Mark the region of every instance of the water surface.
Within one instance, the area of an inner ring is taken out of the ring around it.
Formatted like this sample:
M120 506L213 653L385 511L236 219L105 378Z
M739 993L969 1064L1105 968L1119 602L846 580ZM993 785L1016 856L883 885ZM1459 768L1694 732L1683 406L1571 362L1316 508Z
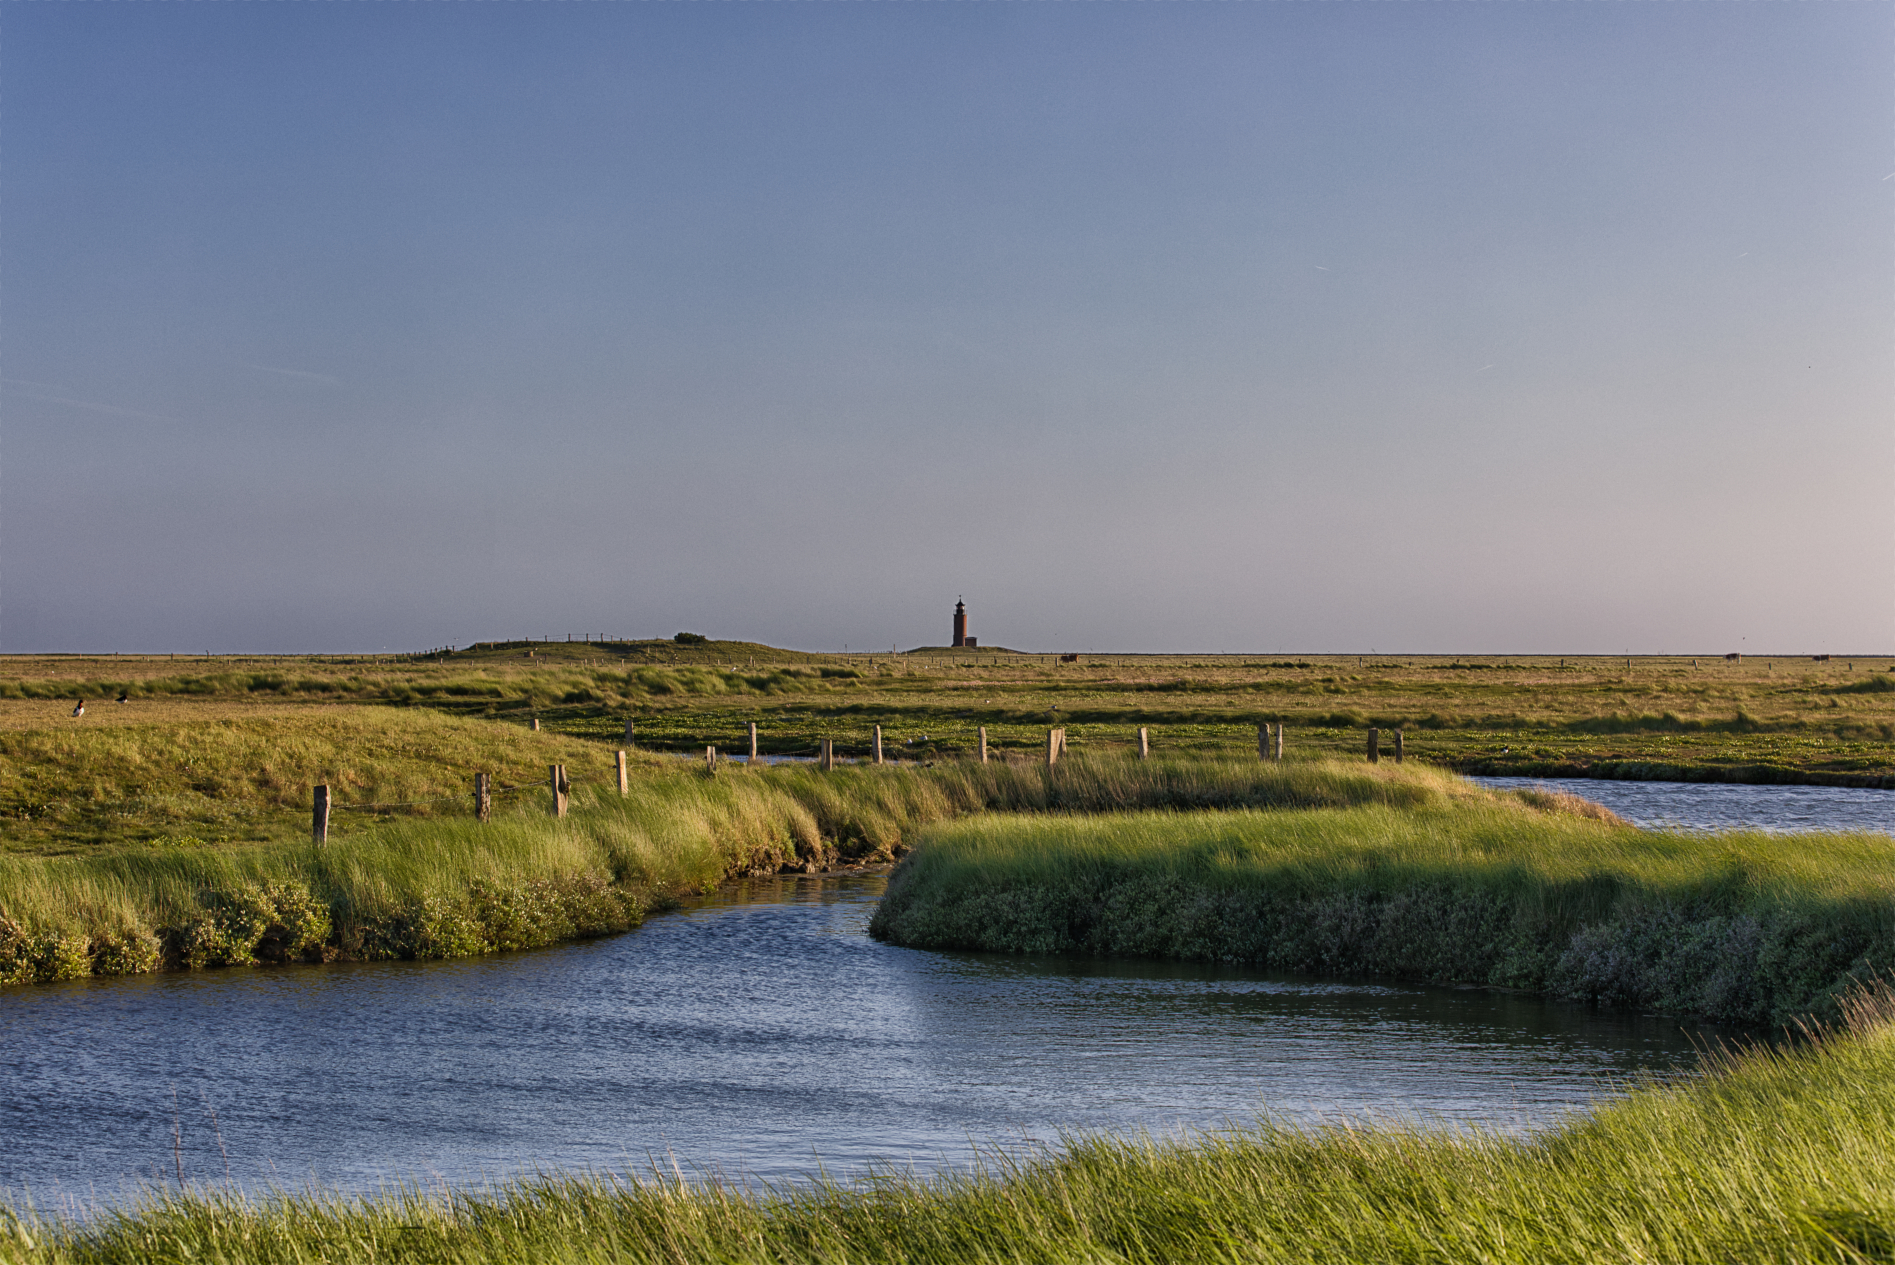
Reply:
M1471 780L1496 789L1541 788L1567 791L1597 802L1642 827L1699 830L1752 829L1789 832L1859 830L1895 834L1895 791L1877 788L1709 783L1623 781L1600 779L1546 779L1522 777L1476 777Z
M131 1181L175 1174L174 1122L186 1178L237 1181L365 1190L396 1179L466 1183L538 1169L641 1168L649 1159L736 1177L778 1179L814 1170L856 1175L875 1162L927 1169L966 1162L975 1143L1057 1142L1062 1130L1212 1128L1267 1112L1303 1122L1349 1115L1429 1117L1521 1130L1559 1118L1633 1074L1687 1069L1712 1030L1489 992L1350 983L1188 964L929 953L877 944L864 929L885 881L881 875L793 877L748 884L624 936L541 951L443 963L344 964L108 979L0 991L0 1185L48 1202L117 1198Z

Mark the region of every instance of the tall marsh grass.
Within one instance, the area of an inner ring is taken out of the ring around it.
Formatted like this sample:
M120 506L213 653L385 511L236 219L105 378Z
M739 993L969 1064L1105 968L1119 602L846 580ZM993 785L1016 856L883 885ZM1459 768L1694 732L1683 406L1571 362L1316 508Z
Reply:
M1486 794L1442 775L1249 762L1072 760L1056 766L967 763L930 768L850 766L823 773L808 767L728 768L715 778L670 767L642 770L629 798L581 787L573 814L559 821L527 806L480 825L468 819L397 820L336 838L320 849L301 842L238 847L132 847L77 857L0 856L0 983L44 982L84 976L272 962L462 956L614 932L636 926L652 907L733 876L894 859L921 825L980 811L1064 813L1130 809L1427 802L1452 794Z
M480 1192L399 1191L357 1200L309 1194L254 1198L221 1189L153 1190L142 1203L78 1223L0 1216L0 1260L36 1265L180 1265L184 1262L386 1261L396 1265L498 1265L712 1261L738 1265L1006 1262L1432 1262L1489 1265L1602 1265L1621 1262L1875 1262L1895 1257L1895 1002L1882 989L1850 999L1842 1027L1809 1044L1723 1055L1683 1083L1644 1085L1559 1128L1524 1140L1464 1129L1347 1125L1303 1129L1272 1123L1178 1142L1139 1137L1075 1137L1058 1152L993 1156L977 1171L924 1178L894 1173L853 1185L825 1179L760 1191L670 1175L543 1177Z
M1828 1013L1851 980L1895 964L1895 843L1874 834L1692 836L1635 830L1584 804L1549 796L1454 796L1446 792L1405 808L1373 803L1298 813L1141 813L1058 819L1000 815L934 826L897 871L871 925L872 933L907 947L1138 956L1252 963L1278 968L1499 986L1595 1002L1744 1022L1785 1022L1809 1013Z

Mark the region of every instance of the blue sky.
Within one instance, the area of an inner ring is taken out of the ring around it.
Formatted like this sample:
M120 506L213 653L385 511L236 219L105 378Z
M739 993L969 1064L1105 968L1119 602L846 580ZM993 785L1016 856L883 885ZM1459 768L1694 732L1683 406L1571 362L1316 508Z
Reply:
M0 9L0 650L347 651L574 633L664 637L682 629L815 649L941 643L960 595L983 642L1035 649L1486 652L1894 651L1895 5L1743 3L57 4L16 1Z

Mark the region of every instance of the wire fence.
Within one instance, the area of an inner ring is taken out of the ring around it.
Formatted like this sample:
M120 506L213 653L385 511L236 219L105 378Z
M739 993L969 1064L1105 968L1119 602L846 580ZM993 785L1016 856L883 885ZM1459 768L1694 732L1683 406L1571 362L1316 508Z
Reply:
M331 802L331 811L388 811L401 808L418 807L447 803L462 803L475 797L475 792L471 789L460 794L426 799L377 803L353 803ZM548 783L535 782L508 786L490 786L488 790L489 796L525 791L550 789Z
M1027 752L1002 750L998 741L990 742L985 726L976 727L973 734L951 733L947 753L935 748L932 734L919 734L923 746L916 750L893 746L884 754L881 726L874 726L869 733L849 732L842 740L817 738L808 744L794 742L790 751L781 750L782 738L771 743L780 749L764 753L759 743L752 755L735 755L728 749L708 743L705 749L712 771L722 762L767 764L778 761L813 761L819 765L871 763L894 765L932 764L935 759L961 752L958 740L972 739L969 750L978 752L977 759L1010 763L1032 758ZM330 799L325 808L330 812L382 813L475 801L477 810L484 796L476 785L460 793L409 800L351 803ZM1283 759L1284 725L1257 726L1259 757L1266 759ZM484 799L526 792L554 793L550 781L538 780L521 784L488 784ZM1047 728L1047 759L1050 764L1067 751L1065 727ZM1150 754L1145 728L1135 730L1140 757ZM1401 761L1403 752L1401 730L1392 730L1395 760ZM1370 760L1379 754L1378 729L1369 729ZM560 775L559 800L571 785L564 777L564 766L558 766ZM651 752L696 760L696 751L684 752ZM326 785L315 789L327 794ZM751 735L739 735L740 742Z

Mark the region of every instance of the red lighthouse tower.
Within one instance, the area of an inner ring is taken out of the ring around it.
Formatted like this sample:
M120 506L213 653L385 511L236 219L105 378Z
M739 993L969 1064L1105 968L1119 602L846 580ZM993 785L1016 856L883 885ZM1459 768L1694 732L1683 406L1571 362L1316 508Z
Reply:
M953 620L953 635L951 644L953 648L963 648L970 644L967 634L967 626L966 609L963 601L957 600Z

